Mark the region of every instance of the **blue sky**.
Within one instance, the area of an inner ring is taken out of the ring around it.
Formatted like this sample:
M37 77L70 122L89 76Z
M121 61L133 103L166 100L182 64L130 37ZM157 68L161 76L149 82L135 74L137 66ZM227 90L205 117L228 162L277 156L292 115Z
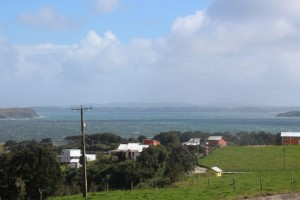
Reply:
M164 1L154 0L149 1L129 0L125 1L107 0L102 2L95 0L81 0L77 1L71 0L51 0L53 1L46 0L25 2L13 0L7 2L1 6L0 18L2 23L2 33L8 35L11 42L24 44L41 43L71 44L76 42L85 35L88 31L93 30L98 33L102 33L109 30L117 34L119 41L126 43L133 38L154 38L163 37L167 35L175 18L179 16L185 16L196 11L198 9L203 9L207 4L206 0L197 1L191 0L186 1L182 0L175 1L169 0ZM54 27L53 21L59 22L63 18L65 22L63 26ZM42 21L42 13L52 12L52 17L46 18ZM31 16L35 20L28 20L22 19L26 16ZM109 6L103 6L106 4L113 4Z
M0 6L0 88L3 94L0 103L0 107L95 104L121 102L137 103L180 102L195 105L235 106L258 105L300 106L300 23L300 4L298 0L172 0L161 1L155 0L57 0L21 1L11 0Z

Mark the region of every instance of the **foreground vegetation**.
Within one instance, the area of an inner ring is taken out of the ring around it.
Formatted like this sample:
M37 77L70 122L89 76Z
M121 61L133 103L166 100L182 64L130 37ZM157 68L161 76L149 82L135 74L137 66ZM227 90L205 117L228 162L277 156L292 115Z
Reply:
M300 192L300 162L297 158L300 152L300 146L248 146L244 147L229 147L221 148L201 161L201 165L212 166L216 165L226 171L236 171L241 173L233 173L225 174L221 177L209 177L205 175L194 174L189 176L186 180L181 181L172 186L161 189L156 188L148 189L121 190L113 191L107 191L96 193L89 193L87 199L168 199L196 199L240 199L286 193ZM82 199L82 195L72 195L74 196L58 197L53 199L69 200L74 199Z
M257 191L252 192L251 187L253 187L251 182L240 186L236 185L235 193L226 192L222 188L232 188L233 176L225 176L221 178L210 177L188 177L188 181L184 181L199 161L199 156L203 149L199 147L189 149L181 144L193 137L202 138L202 146L211 134L203 132L189 132L183 133L174 131L157 134L154 139L161 141L161 147L150 147L143 151L136 161L125 159L125 155L121 153L114 156L106 154L108 150L116 148L120 143L139 142L146 136L140 136L136 139L132 138L125 139L111 133L96 134L88 135L87 140L87 149L97 153L97 161L88 163L87 169L88 183L88 189L91 195L97 199L101 195L107 195L107 199L117 197L108 197L119 192L118 196L123 195L136 198L150 198L155 197L159 189L159 195L164 195L176 198L182 198L182 195L190 195L190 199L194 199L199 196L210 199L244 195L256 195ZM60 152L62 148L78 148L80 144L80 136L66 137L68 144L63 146L54 147L50 138L43 139L39 142L34 141L25 141L21 142L9 141L5 143L6 153L0 153L0 177L5 177L0 180L0 192L2 199L32 199L77 194L81 192L82 180L82 171L78 169L69 169L63 165L59 166L55 159L55 154ZM234 172L252 172L248 177L253 177L253 184L257 185L257 176L260 181L261 175L256 173L263 173L266 181L272 172L281 173L294 172L288 176L292 181L292 189L297 189L297 175L294 171L299 170L299 165L296 156L299 150L294 147L284 149L280 146L254 147L236 147L236 145L270 145L279 144L278 135L262 132L254 133L241 132L236 134L224 133L217 133L213 135L223 135L232 146L216 150L205 159L200 160L200 164L209 167L216 165L224 170ZM244 174L235 174L235 181L239 184L240 176L248 176ZM281 191L290 191L283 187ZM236 190L239 187L243 187L240 191ZM212 188L221 188L216 191ZM117 190L112 193L108 190ZM91 193L101 191L101 193ZM230 184L225 186L221 184ZM249 184L249 188L245 186Z
M275 173L266 172L262 173L237 174L233 175L225 175L221 177L192 177L185 181L178 183L176 187L165 188L161 189L149 189L125 190L109 191L94 193L89 193L87 199L104 199L109 200L122 199L154 199L152 200L159 199L169 200L176 199L201 199L205 200L220 199L240 199L284 193L299 192L300 190L300 173L287 173L283 172ZM56 200L71 200L82 199L82 194L69 196L52 198ZM260 179L262 176L262 188L261 190ZM292 185L291 183L291 175L293 175ZM233 178L235 181L235 189L233 182ZM209 185L207 184L209 179Z

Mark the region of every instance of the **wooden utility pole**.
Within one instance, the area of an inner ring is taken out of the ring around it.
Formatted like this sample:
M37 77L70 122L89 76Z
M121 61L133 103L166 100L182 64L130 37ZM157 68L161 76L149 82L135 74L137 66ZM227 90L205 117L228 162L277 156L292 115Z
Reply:
M87 180L86 163L86 159L85 142L85 135L84 131L85 125L84 116L84 112L86 112L88 110L92 109L92 107L83 107L81 104L80 108L72 108L72 110L79 111L80 111L81 117L81 133L82 139L81 137L82 149L82 161L83 179L83 198L86 198L87 196Z

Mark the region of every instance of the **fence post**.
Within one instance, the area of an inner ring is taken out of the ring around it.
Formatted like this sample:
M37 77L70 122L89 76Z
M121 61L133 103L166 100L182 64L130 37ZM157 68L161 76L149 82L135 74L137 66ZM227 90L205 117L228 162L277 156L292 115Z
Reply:
M208 177L207 186L208 191L210 187L210 179Z
M233 187L234 193L236 190L236 184L235 177L233 177Z
M263 182L262 177L261 175L260 178L260 191L264 190L263 189L263 185L262 180Z
M133 181L131 181L131 193L133 193Z

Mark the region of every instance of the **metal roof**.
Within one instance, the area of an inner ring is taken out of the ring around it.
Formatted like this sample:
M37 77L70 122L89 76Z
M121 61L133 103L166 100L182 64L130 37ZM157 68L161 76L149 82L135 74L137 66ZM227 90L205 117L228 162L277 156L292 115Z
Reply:
M281 137L300 137L300 132L281 132Z
M78 163L79 161L79 159L72 159L68 162L71 163Z
M188 141L183 143L183 145L194 146L200 145L201 138L192 138Z
M219 168L215 166L216 167L211 167L211 169L219 173L223 171Z
M148 145L144 145L137 143L130 143L126 144L120 144L117 150L113 150L117 152L118 151L126 151L130 150L131 151L135 151L142 152L144 148L148 148L150 146Z
M222 138L222 136L211 136L207 139L210 140L221 140Z

